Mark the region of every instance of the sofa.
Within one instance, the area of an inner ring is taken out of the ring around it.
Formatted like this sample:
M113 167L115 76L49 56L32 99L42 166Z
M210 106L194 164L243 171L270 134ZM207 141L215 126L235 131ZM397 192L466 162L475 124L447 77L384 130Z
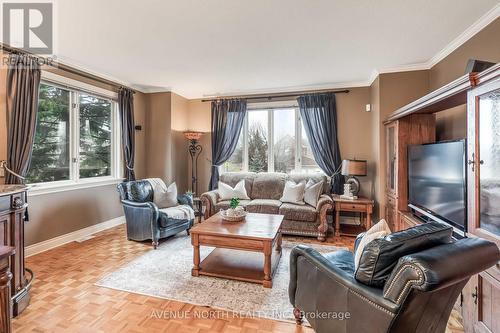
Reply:
M282 227L282 234L317 237L321 241L325 241L328 229L327 216L327 211L333 208L333 202L331 198L328 194L330 186L330 178L322 174L296 174L274 173L234 172L230 172L220 175L220 181L233 187L244 178L246 190L250 200L241 200L240 203L246 211L255 213L279 214L284 216ZM295 182L306 181L310 179L315 182L324 181L324 186L316 207L311 206L307 204L303 205L284 203L280 201L286 181L291 180ZM213 190L202 194L200 197L205 207L204 217L206 219L220 211L228 208L230 200L220 201L217 190Z
M493 243L479 238L469 238L440 243L436 241L437 232L425 224L390 235L383 239L373 241L363 249L360 264L355 268L353 252L341 250L325 254L321 254L310 247L300 245L293 248L290 257L290 271L289 296L297 323L300 324L305 316L317 333L335 332L340 333L355 333L360 332L387 333L445 333L447 322L455 302L471 276L489 268L500 260L499 248ZM380 263L380 260L372 260L375 256L391 264L386 271L378 270L387 277L382 284L375 284L366 279L368 269ZM414 241L422 231L428 233L425 240ZM363 235L356 238L355 252ZM434 242L428 242L430 238L434 238ZM427 246L421 247L427 241ZM380 253L385 252L384 258Z
M154 191L149 181L144 180L133 181L120 183L117 187L125 214L127 237L130 240L138 241L151 240L155 250L157 248L160 239L172 236L182 231L186 231L189 236L189 230L193 225L194 219L188 218L176 218L180 213L175 211L176 207L160 209L153 201ZM192 208L193 205L191 196L185 195L181 195L176 198L179 206L186 205Z

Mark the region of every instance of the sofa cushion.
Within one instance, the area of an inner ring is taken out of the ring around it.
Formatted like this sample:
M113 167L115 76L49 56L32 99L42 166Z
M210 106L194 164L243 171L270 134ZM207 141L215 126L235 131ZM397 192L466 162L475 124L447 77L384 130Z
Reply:
M304 195L306 183L303 181L299 183L296 183L292 181L288 180L285 184L282 197L279 200L283 202L301 205L305 205L304 199Z
M316 209L309 205L300 205L288 203L283 203L279 209L279 214L284 215L284 219L288 220L307 221L312 222L316 221L317 215Z
M153 189L153 202L160 208L165 208L174 207L178 205L177 194L178 192L176 182L174 182L168 186L165 183L161 178L149 178L145 180L148 180L151 185Z
M278 214L279 214L279 209L282 203L278 200L268 199L255 199L246 205L246 211L253 213Z
M245 180L245 186L246 192L249 196L251 194L254 178L256 177L256 173L252 172L226 172L222 174L221 174L218 180L232 187L235 187L237 183L243 179Z
M218 184L218 192L220 200L229 200L235 198L242 200L249 200L250 198L248 197L245 185L245 180L243 179L237 183L234 187L223 182L219 181Z
M324 186L324 181L321 181L317 183L314 183L314 181L310 179L307 183L305 188L304 197L304 202L314 207L316 207L320 196L322 194Z
M331 178L322 173L317 172L319 173L312 173L306 174L308 173L289 174L287 178L289 180L291 180L297 183L304 181L307 183L310 179L315 184L321 182L319 181L324 181L323 186L323 190L322 188L321 194L324 194L329 193L330 188L330 184Z
M258 173L253 181L252 190L250 195L251 199L266 199L279 200L282 195L287 177L287 175L283 173Z
M435 222L428 222L402 231L391 234L383 238L373 240L364 247L355 275L356 280L367 285L378 287L382 287L385 283L390 275L394 267L400 258L406 255L422 251L435 246L450 243L452 239L452 227L443 223Z
M216 213L220 211L221 209L224 210L228 209L230 204L230 200L223 200L225 201L220 201L215 204L215 211ZM252 201L248 200L240 200L239 202L240 206L244 207L244 208Z
M352 276L354 275L354 260L353 253L347 250L341 249L336 251L324 254L323 256L329 261L333 263L335 267L340 269Z

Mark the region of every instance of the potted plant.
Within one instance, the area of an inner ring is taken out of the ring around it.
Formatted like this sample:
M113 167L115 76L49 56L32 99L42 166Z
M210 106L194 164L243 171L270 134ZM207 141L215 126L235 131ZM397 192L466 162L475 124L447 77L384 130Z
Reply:
M229 216L234 217L242 215L243 209L244 208L239 205L240 203L240 199L236 198L232 198L228 209L226 213Z

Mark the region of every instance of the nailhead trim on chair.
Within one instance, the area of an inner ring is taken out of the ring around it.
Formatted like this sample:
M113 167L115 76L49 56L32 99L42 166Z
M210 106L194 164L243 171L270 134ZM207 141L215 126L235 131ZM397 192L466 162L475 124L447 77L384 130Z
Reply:
M371 305L384 312L390 315L391 316L395 316L395 314L374 302L362 295L356 292L351 289L339 279L336 279L330 276L329 273L320 267L315 267L314 262L312 261L308 258L304 256L302 257L311 264L315 269L323 271L329 279L331 279L347 288L349 290L348 291L361 298L367 302Z
M407 264L402 266L390 283L390 284L385 293L384 292L384 297L388 297L387 296L397 280L402 273L408 268L414 270L417 274L419 278L416 281L415 279L407 281L404 287L399 295L396 300L396 303L399 304L403 296L406 293L407 289L410 285L411 284L415 282L421 285L424 281L424 277L421 270L417 267L416 267L411 264Z

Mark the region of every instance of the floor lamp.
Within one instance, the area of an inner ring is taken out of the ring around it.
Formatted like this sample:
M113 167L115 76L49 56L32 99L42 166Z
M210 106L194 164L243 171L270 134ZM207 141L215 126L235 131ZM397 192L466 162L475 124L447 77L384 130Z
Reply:
M197 183L197 170L198 158L202 151L202 147L199 143L199 140L203 133L194 131L187 131L183 133L185 137L189 142L188 151L190 155L191 159L191 189L194 193L194 196L196 196L198 192Z

